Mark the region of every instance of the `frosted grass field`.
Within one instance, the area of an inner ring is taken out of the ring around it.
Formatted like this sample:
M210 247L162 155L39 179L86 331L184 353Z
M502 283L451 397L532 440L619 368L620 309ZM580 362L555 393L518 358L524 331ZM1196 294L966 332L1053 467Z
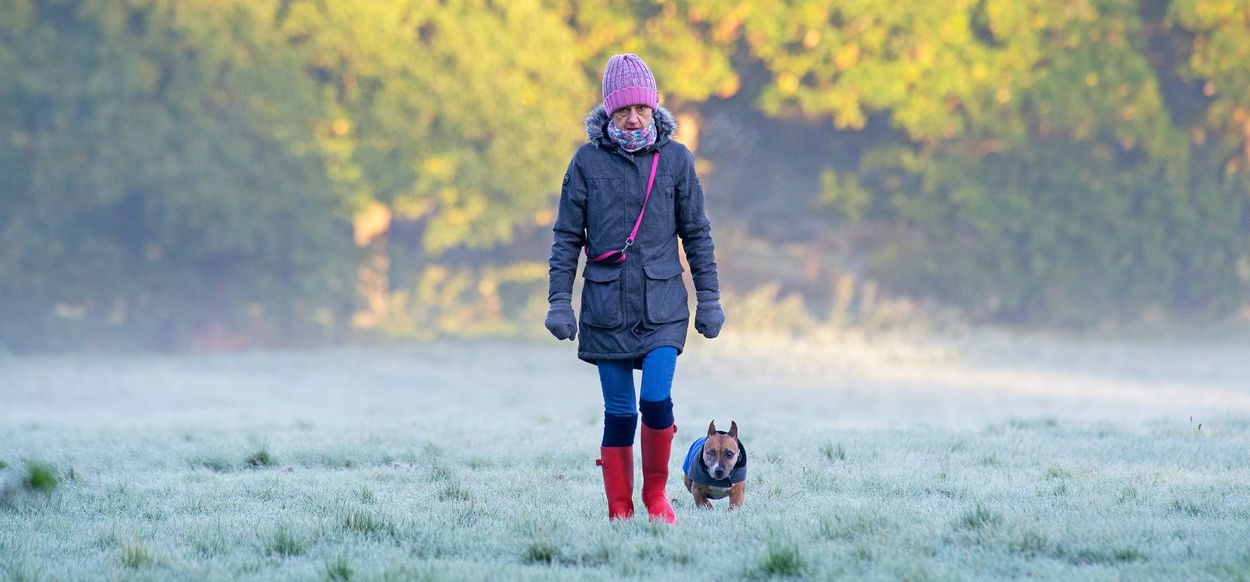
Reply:
M595 459L600 431L600 400L594 368L575 361L569 343L460 342L302 352L198 356L49 356L0 358L0 556L0 580L619 580L853 579L858 580L1250 580L1250 343L1243 339L1114 343L976 332L953 338L825 338L820 341L735 337L693 342L680 360L674 391L678 430L669 489L681 524L672 528L638 520L610 525ZM737 421L752 458L746 503L739 512L696 510L678 478L679 457L712 419ZM47 467L59 483L47 493L29 485L31 467Z

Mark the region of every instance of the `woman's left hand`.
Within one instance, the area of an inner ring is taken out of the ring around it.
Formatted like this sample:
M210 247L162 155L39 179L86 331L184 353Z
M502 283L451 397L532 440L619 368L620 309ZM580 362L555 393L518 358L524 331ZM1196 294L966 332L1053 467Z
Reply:
M696 331L707 338L711 339L718 336L725 320L725 315L719 300L700 302L696 306L695 323L695 327Z

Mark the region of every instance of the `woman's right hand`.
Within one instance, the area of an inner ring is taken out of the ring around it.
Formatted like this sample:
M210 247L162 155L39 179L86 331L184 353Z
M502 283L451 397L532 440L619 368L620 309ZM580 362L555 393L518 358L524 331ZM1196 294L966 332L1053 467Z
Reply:
M571 295L565 294L559 294L551 298L548 312L544 324L551 334L558 340L575 339L577 327L576 318L571 305Z

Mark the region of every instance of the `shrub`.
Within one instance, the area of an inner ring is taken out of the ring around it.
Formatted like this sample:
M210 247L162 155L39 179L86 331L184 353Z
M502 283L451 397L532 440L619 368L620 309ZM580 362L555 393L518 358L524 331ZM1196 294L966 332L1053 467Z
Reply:
M272 467L278 462L271 456L267 449L262 447L246 459L245 464L253 468Z
M40 463L30 463L27 468L27 472L23 482L24 487L30 491L44 493L51 493L59 484L59 480L54 471L50 466Z
M757 577L765 578L778 577L794 577L801 576L805 569L805 563L797 549L789 546L783 546L773 543L765 551L758 568Z

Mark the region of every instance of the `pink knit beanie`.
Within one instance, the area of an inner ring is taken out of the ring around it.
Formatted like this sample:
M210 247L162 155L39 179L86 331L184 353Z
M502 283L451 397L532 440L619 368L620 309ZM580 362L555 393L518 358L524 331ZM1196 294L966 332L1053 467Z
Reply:
M602 87L604 108L608 114L622 107L633 105L647 105L654 110L658 108L659 96L654 78L650 70L640 57L631 53L613 55L609 60L603 75Z

